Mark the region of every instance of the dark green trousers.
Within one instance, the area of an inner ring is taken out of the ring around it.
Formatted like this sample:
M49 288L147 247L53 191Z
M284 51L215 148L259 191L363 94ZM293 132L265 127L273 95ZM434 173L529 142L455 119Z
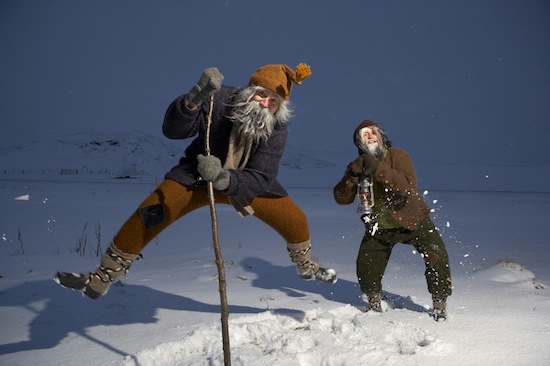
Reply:
M413 231L402 228L396 229L379 229L372 237L368 229L363 239L359 251L356 263L357 276L362 292L368 295L381 292L382 288L381 282L393 248L398 243L412 245L422 256L426 264L425 273L428 290L434 298L445 298L451 295L452 291L451 278L448 255L442 239L430 218L428 216L421 224L419 228Z

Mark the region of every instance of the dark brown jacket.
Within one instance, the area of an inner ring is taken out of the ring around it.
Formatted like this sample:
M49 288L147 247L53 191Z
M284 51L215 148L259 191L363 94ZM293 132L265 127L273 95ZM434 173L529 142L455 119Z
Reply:
M416 173L410 156L402 149L390 147L385 157L380 163L374 175L375 192L383 192L383 200L376 200L376 204L384 204L382 208L388 211L396 222L403 227L410 230L414 230L418 228L419 224L429 215L430 210L419 193L416 180ZM334 188L333 192L335 201L339 204L343 205L352 203L354 201L359 178L351 177L347 170L343 178Z

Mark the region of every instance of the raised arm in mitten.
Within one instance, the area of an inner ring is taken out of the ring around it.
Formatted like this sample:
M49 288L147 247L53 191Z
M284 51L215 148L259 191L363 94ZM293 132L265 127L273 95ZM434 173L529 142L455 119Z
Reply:
M224 78L217 68L213 67L204 70L197 84L188 92L187 97L185 101L188 108L193 109L199 107L202 103L210 98L210 96L220 89Z

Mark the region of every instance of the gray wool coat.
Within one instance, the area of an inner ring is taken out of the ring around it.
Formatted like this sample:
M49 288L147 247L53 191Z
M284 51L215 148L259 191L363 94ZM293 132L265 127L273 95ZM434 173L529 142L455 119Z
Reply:
M280 162L286 146L288 135L287 125L278 124L267 141L254 144L247 164L243 170L230 170L230 183L227 189L221 192L231 197L252 198L258 196L288 196L287 192L276 179ZM170 179L178 182L185 186L204 186L204 182L198 180L196 155L201 154L206 155L205 150L206 123L208 118L209 102L205 102L195 111L190 110L184 105L185 95L181 95L172 102L166 112L162 128L165 136L171 139L184 139L195 137L186 149L185 154L180 160L178 165L174 167L165 175L165 179ZM233 123L227 117L233 97L239 88L223 86L214 96L214 102L210 135L210 144L211 154L219 158L223 166L227 157L230 133Z

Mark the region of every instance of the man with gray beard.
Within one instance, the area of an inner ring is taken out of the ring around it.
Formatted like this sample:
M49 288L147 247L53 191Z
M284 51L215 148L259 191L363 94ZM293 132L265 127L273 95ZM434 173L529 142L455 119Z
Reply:
M403 150L392 146L382 128L371 120L365 120L356 127L353 136L353 141L358 150L359 156L347 166L343 177L334 188L334 199L339 204L351 204L354 200L360 183L364 178L373 183L372 191L364 194L370 199L371 206L368 219L364 220L365 226L365 234L362 240L356 263L357 278L362 291L368 299L369 311L382 313L382 279L393 248L398 243L413 245L425 262L425 275L429 292L432 296L433 308L433 316L435 320L443 320L447 318L446 303L447 297L452 294L451 275L448 256L444 243L429 216L430 210L419 193L416 181L416 173L410 156ZM362 198L362 194L357 194L358 198Z
M287 127L292 113L289 100L292 84L299 84L311 74L309 66L300 63L295 70L284 64L273 64L259 68L252 76L247 86L240 88L222 85L223 76L215 67L204 70L197 84L187 93L176 98L168 107L162 128L166 137L173 139L195 138L185 150L185 156L166 174L165 179L151 195L147 198L121 227L101 260L100 265L94 272L78 274L58 271L54 280L64 287L80 291L94 300L106 293L113 281L125 274L144 247L164 229L190 212L208 204L207 181L213 182L216 203L232 204L241 216L253 215L270 226L284 238L292 262L296 264L298 275L307 280L318 280L329 283L337 282L336 271L321 266L312 260L310 235L306 216L276 179L280 163L287 141L288 131ZM213 100L210 139L211 155L205 156L206 125L210 109L209 100L213 94Z

